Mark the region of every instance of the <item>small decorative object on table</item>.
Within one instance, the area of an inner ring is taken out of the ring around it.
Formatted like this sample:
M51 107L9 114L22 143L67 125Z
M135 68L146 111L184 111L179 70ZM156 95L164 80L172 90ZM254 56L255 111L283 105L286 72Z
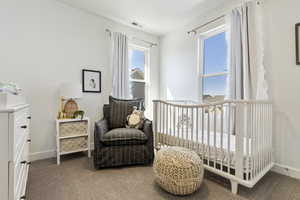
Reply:
M177 195L187 195L192 193L196 191L200 186L203 180L204 171L203 164L199 156L195 152L185 148L179 147L169 147L159 150L156 155L153 166L156 181L162 188L170 193Z
M82 119L58 119L56 120L57 138L57 163L59 166L60 162L60 156L72 153L87 151L88 151L88 157L91 157L90 138L89 122L89 118L86 117Z
M18 95L20 93L21 89L17 84L13 83L4 83L0 82L0 92L10 93L11 94Z
M75 111L74 114L74 118L76 119L81 119L82 120L84 116L84 114L85 112L81 110L77 110L79 111ZM79 117L80 117L81 118L79 118Z
M69 83L65 83L61 85L60 89L61 103L61 107L58 115L58 119L70 119L74 118L74 114L77 110L78 112L78 105L74 99L78 99L82 97L82 93L81 89L80 84ZM65 103L64 105L64 101L68 101Z

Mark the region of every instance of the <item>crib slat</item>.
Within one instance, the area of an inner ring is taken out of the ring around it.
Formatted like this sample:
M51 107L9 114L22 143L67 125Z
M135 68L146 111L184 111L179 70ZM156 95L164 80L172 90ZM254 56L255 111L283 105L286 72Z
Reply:
M207 135L207 143L206 147L208 148L208 156L207 161L208 159L208 164L210 167L210 148L211 150L210 145L210 107L208 107L207 118L207 133L206 131Z
M262 115L261 106L259 103L258 107L259 121L259 173L262 169L263 165L263 157L262 152L263 154L262 150L263 138L262 123Z
M249 180L249 174L247 173L251 173L249 171L249 164L250 156L249 149L250 135L249 137L250 133L250 105L248 104L244 104L246 111L246 113L245 118L246 116L245 122L245 126L246 126L245 130L246 130L245 134L246 150L245 166L246 170L246 180Z
M200 144L199 137L199 108L196 108L196 145L195 149L196 147L196 152L199 153L200 153L199 148L199 142Z
M250 132L251 136L251 177L254 178L254 161L255 163L254 155L255 157L254 150L255 139L254 136L254 129L253 114L253 104L250 104L250 120L251 134Z
M158 137L158 141L159 149L161 147L160 144L161 144L161 140L162 126L162 113L163 115L162 108L162 104L163 103L159 102L159 130Z
M182 113L181 118L181 123L180 121L181 125L182 140L182 144L180 144L184 147L185 147L184 132L184 126L183 122L184 118L184 109L185 108L181 107Z
M231 116L231 105L232 104L228 103L228 117L227 121L228 120L227 124L228 128L227 133L227 159L228 157L227 162L228 162L227 165L227 171L230 175L230 167L231 163L230 152L230 141L231 137L230 139L231 133L231 125L232 121Z
M176 132L175 126L176 122L176 106L174 106L173 109L173 122L172 126L173 124L172 128L173 126L172 131L172 137L173 135L172 139L173 137L172 141L172 145L174 145L175 146Z
M224 151L223 144L224 128L223 124L224 122L224 110L223 112L224 108L224 104L222 104L221 107L221 117L220 121L221 119L220 125L221 137L220 142L221 158L221 169L223 172L223 163Z
M202 159L204 162L205 154L206 152L204 151L206 151L204 147L204 136L205 132L204 134L205 119L205 109L203 106L201 110L202 112L202 118L201 129L202 127L201 134L202 137L201 142L201 147Z
M195 145L194 140L194 123L195 125L194 118L194 108L191 108L191 146L193 147L190 147L194 150L195 150L195 146L194 143Z
M158 121L157 118L158 113L157 106L157 102L154 102L153 107L153 118L154 134L155 139L154 137L154 145L156 150L157 148L157 131L158 133L157 128L157 124L158 126L157 121Z
M234 114L238 115L235 117L235 151L235 176L241 179L243 179L244 165L243 167L244 155L244 133L245 131L244 126L245 118L244 107L243 103L237 103L236 106L236 113Z
M218 151L217 153L216 138L217 131L216 133L217 118L217 107L215 104L214 108L214 112L213 110L214 114L214 122L213 126L214 124L213 128L214 130L213 129L214 138L214 142L213 140L214 144L213 143L214 147L214 155L215 153L214 158L215 156L214 161L214 168L216 168L217 156Z
M180 138L181 140L180 135L180 108L178 105L177 109L178 113L177 111L177 121L176 125L177 131L176 130L177 135L176 144L178 146L180 146Z
M260 118L259 120L258 109L258 104L255 104L255 123L256 127L255 131L256 145L255 143L256 149L256 164L255 168L256 172L255 173L255 177L258 174L259 170L259 164L260 160L259 149L260 145L259 142L260 144L259 137L259 122Z

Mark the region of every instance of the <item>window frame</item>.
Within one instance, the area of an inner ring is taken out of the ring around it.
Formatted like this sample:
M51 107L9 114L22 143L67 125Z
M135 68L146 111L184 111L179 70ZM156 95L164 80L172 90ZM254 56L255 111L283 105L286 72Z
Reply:
M128 54L131 48L132 49L142 51L145 53L145 57L144 76L144 80L136 79L132 79L130 75L130 66L129 53L128 56L128 62L129 78L129 82L136 82L145 83L145 104L145 109L147 109L149 104L150 90L150 48L148 47L143 46L130 42L128 45Z
M217 35L227 31L225 24L209 29L208 31L202 32L199 34L197 38L198 42L198 74L197 78L198 82L198 98L200 102L203 102L204 88L204 78L210 77L214 77L226 75L228 76L229 75L229 71L225 72L213 73L208 74L204 74L204 53L205 51L204 46L205 40L209 38Z

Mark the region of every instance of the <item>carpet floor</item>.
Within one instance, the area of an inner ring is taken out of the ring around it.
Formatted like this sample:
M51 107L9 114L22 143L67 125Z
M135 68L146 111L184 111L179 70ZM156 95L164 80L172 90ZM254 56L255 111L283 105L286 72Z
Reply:
M300 181L273 172L269 172L254 188L250 189L239 185L239 195L233 195L230 190L230 186L229 181L206 171L205 174L205 179L200 189L192 195L181 197L174 196L165 192L156 185L154 181L154 175L151 166L142 166L119 168L96 170L93 167L92 160L77 154L72 156L66 156L62 161L61 166L56 165L55 159L50 159L33 162L30 171L28 183L28 199L31 200L143 200L147 199L152 200L170 200L185 199L190 200L194 199L201 200L292 200L300 200Z

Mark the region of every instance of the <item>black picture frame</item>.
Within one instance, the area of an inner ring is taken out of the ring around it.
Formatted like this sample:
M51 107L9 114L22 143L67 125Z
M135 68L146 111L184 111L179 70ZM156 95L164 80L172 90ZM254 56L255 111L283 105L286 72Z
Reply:
M101 93L101 71L93 70L83 69L82 72L82 92L87 93ZM88 88L86 84L86 81L88 77L87 76L86 78L87 74L91 74L91 73L95 75L97 78L98 76L98 80L95 80L94 83L96 88L98 82L99 86L98 89L93 90Z
M296 64L299 65L300 65L300 23L297 23L295 26L295 33L296 49Z

